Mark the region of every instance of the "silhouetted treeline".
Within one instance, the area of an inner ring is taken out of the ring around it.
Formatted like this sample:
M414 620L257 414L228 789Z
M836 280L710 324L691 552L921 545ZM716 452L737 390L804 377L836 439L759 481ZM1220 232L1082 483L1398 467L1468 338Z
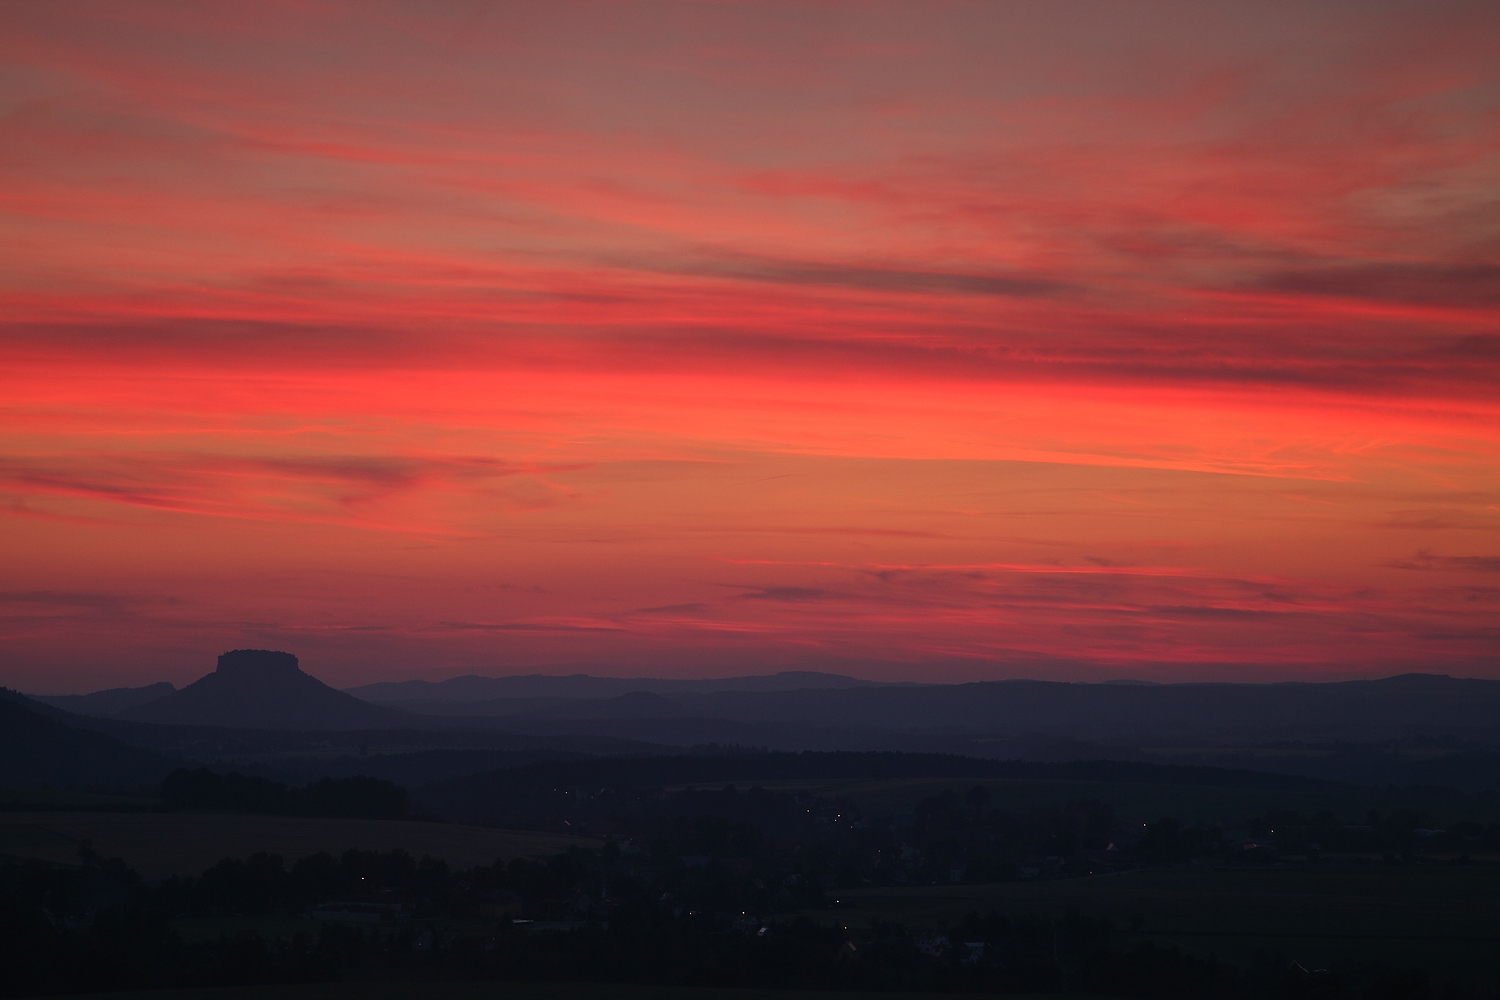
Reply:
M421 808L462 821L515 825L518 805L560 789L606 789L624 791L688 785L716 786L790 780L878 781L921 778L942 779L1127 782L1262 789L1317 790L1336 787L1326 782L1295 776L1204 767L1105 760L1083 760L1064 762L1003 761L949 754L881 752L766 752L726 748L721 751L667 756L628 757L622 756L540 762L435 784L421 790Z
M1269 844L1280 854L1316 858L1328 853L1379 854L1389 860L1411 860L1424 853L1459 855L1500 853L1500 824L1485 825L1472 821L1460 821L1442 829L1422 810L1407 807L1383 813L1374 809L1350 822L1325 809L1310 814L1289 810L1277 811L1250 819L1245 825L1252 836Z
M271 854L224 860L199 876L148 886L121 863L88 856L78 868L0 863L0 995L19 996L81 991L334 981L355 975L367 981L545 980L880 991L1083 993L1168 1000L1343 1000L1354 997L1419 1000L1433 996L1425 971L1367 971L1345 979L1264 955L1246 967L1190 955L1173 946L1126 943L1110 922L1072 913L1060 919L973 913L935 930L916 931L896 921L846 928L836 921L778 917L722 908L712 884L759 879L729 866L685 867L666 855L639 861L612 845L601 851L574 850L542 861L522 859L454 872L444 863L395 851L313 855L290 866ZM215 917L236 920L236 931L193 942L174 928ZM377 915L370 924L286 919L358 905ZM729 829L725 852L765 860L766 843ZM1444 996L1478 996L1453 985Z
M672 892L664 898L619 871L619 859L577 851L542 862L518 861L452 873L443 864L404 855L350 851L340 859L320 854L286 868L280 859L260 854L243 862L227 859L200 876L149 888L121 864L104 862L73 870L15 865L0 865L0 962L7 971L0 989L7 995L130 988L241 985L334 980L351 970L381 979L433 978L602 981L716 986L1047 992L1083 990L1166 998L1247 996L1245 971L1164 947L1117 948L1110 924L1071 916L1059 922L972 915L948 934L916 934L897 923L881 923L854 933L806 919L767 920L683 907ZM395 918L369 926L324 922L287 935L239 934L200 944L187 944L170 929L174 916L296 914L340 893L362 899L388 897ZM474 927L473 921L495 898L519 889L531 910L578 918L541 927L505 919ZM576 903L586 896L593 910L581 913ZM613 881L613 897L600 890Z
M173 810L218 811L322 817L390 819L406 817L411 811L407 790L388 781L363 776L335 779L325 778L301 788L295 788L263 778L242 775L238 773L218 774L205 768L176 770L161 783L160 794L166 807Z
M1261 864L1296 851L1314 856L1310 837L1349 838L1389 853L1441 843L1500 844L1500 827L1435 831L1413 810L1356 817L1278 813L1248 820L1250 837L1167 819L1124 831L1109 804L1094 799L1008 812L977 784L962 795L949 789L919 802L904 816L870 820L848 801L765 789L552 789L527 807L626 831L597 850L573 850L543 860L519 859L454 872L446 863L397 851L313 855L290 863L270 854L223 860L200 875L147 886L122 864L82 851L78 868L11 863L0 868L0 994L23 995L93 990L330 981L355 975L369 980L560 980L783 988L1096 994L1148 998L1232 998L1236 1000L1425 1000L1433 995L1424 971L1377 971L1378 961L1334 974L1268 956L1241 966L1141 940L1085 913L1054 919L992 912L918 930L893 920L845 928L836 899L853 886L1048 878L1205 859L1237 865ZM210 806L267 809L285 807L294 791L259 779L184 770L172 781L178 795ZM223 928L193 941L186 929ZM1454 998L1483 995L1454 986Z

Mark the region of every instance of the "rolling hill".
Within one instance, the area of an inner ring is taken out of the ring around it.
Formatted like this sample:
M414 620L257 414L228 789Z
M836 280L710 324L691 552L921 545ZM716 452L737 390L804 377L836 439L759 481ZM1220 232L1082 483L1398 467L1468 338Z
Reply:
M139 687L128 687L108 689L85 694L51 695L27 695L33 700L74 714L97 717L114 717L123 712L173 693L176 689L172 682L163 681Z

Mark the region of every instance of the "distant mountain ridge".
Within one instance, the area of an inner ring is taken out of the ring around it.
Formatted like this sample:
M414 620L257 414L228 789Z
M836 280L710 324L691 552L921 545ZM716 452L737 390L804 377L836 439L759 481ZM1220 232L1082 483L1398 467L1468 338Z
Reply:
M884 683L813 671L699 680L538 675L387 682L338 691L302 672L291 654L241 649L221 656L219 669L185 688L108 713L105 709L167 687L120 689L75 697L80 711L116 719L179 725L314 731L414 728L444 730L465 727L547 736L589 736L681 745L734 742L786 749L878 748L934 737L981 739L1038 736L1062 740L1129 741L1140 747L1196 740L1211 748L1214 740L1342 740L1366 742L1416 736L1500 741L1500 681L1412 673L1375 680L1271 683L1078 683L1018 680L949 684ZM61 697L40 700L59 706Z
M77 715L41 701L9 696L35 716L10 727L37 737L0 742L0 782L140 789L168 757L249 770L286 782L366 773L412 785L553 758L673 753L713 745L788 751L898 751L1057 762L1084 759L1183 764L1296 774L1375 785L1412 783L1500 792L1500 681L1413 674L1368 681L1264 684L1076 684L1040 681L884 685L839 677L795 674L753 679L768 690L714 689L743 679L670 683L663 694L632 678L525 678L516 690L543 694L465 702L441 700L371 705L303 673L294 655L244 649L224 654L216 671L190 686L110 715ZM77 695L93 710L111 707L108 699L137 699L170 685ZM463 678L443 694L494 688ZM635 689L604 697L544 693L553 692ZM432 682L419 682L403 690L430 693ZM47 720L81 733L68 736Z
M645 682L614 681L612 687L629 689L608 697L569 697L539 684L518 687L518 696L468 702L428 699L385 702L417 712L490 719L493 724L530 732L572 731L642 739L643 726L657 720L698 720L703 724L683 730L699 734L717 721L864 732L962 732L996 735L1040 734L1083 739L1168 738L1230 734L1268 739L1300 737L1378 739L1410 734L1500 736L1500 681L1454 678L1444 675L1408 674L1384 679L1317 683L1234 684L1220 683L1160 684L1071 683L1029 680L898 686L867 682L841 686L714 690L681 686L650 689ZM391 685L383 693L430 692L423 682L407 682L418 686ZM488 692L496 688L463 678L458 690ZM609 688L584 685L578 677L565 679L594 695Z
M417 680L375 683L344 689L346 693L377 704L453 704L530 699L567 699L600 700L640 692L663 695L740 691L761 692L888 686L902 686L815 671L785 671L774 674L702 679L638 678L601 677L586 674L556 675L537 674L502 676L466 675L441 681Z

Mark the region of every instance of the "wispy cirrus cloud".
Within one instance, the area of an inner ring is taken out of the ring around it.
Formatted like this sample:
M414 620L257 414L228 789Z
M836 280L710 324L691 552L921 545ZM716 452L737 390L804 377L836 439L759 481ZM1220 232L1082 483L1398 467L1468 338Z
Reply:
M785 286L810 286L894 294L982 296L1027 298L1058 297L1078 290L1051 275L991 273L932 268L917 268L898 262L855 262L831 260L792 259L712 248L698 248L675 259L651 259L638 256L608 261L611 266L618 269Z
M135 453L103 453L0 458L0 491L29 499L62 498L205 516L321 522L343 521L358 526L392 530L451 531L453 527L412 521L408 513L385 509L388 504L435 491L479 495L516 510L565 502L567 492L545 485L539 477L558 472L576 470L579 466L518 464L485 457L431 457L331 455L289 456L167 452ZM518 491L510 484L523 477L541 488Z
M1450 262L1417 261L1396 263L1355 263L1277 272L1261 278L1255 286L1268 291L1363 300L1435 304L1458 308L1489 308L1500 304L1500 265L1480 262ZM1477 360L1500 356L1500 338L1474 336L1461 342Z
M1381 564L1389 568L1425 571L1435 570L1484 573L1500 573L1500 556L1439 556L1422 549L1409 559L1395 560Z
M602 624L573 624L567 623L522 621L516 622L480 622L444 621L431 626L426 626L422 631L433 632L534 632L574 633L619 632L624 630L619 628Z

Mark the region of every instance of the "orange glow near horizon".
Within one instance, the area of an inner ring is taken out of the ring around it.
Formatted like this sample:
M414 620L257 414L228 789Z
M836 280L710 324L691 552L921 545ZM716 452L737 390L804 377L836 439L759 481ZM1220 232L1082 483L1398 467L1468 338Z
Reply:
M0 612L6 685L46 693L197 677L228 647L287 648L330 683L538 670L691 677L819 668L884 679L1322 680L1420 670L1500 678L1500 15L1484 4L1245 8L1234 5L300 5L16 5L0 14Z

